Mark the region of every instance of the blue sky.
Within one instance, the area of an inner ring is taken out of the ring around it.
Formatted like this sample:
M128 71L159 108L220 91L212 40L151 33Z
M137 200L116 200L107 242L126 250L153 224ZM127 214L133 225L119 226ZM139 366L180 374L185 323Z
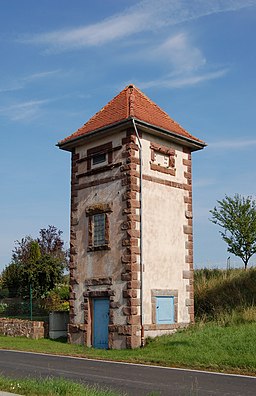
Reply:
M69 154L54 147L57 142L77 129L128 84L133 83L191 133L209 143L207 148L193 155L195 266L225 266L228 255L225 244L221 240L217 226L209 222L209 211L225 194L232 195L236 193L255 197L256 187L255 151L256 147L255 121L256 63L256 0L96 0L92 1L76 0L46 0L39 2L32 0L8 0L0 3L0 44L1 48L0 101L1 150L0 163L1 190L0 199L0 269L10 262L14 242L26 235L37 236L39 229L51 224L61 229L68 247L69 231L70 162ZM237 258L231 257L231 266L241 263ZM252 258L251 264L256 264L256 258Z

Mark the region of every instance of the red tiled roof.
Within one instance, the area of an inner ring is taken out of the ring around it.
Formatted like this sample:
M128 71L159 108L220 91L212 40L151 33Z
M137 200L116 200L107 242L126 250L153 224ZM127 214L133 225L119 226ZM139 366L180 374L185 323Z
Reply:
M74 133L61 141L60 144L65 143L73 139L87 134L88 133L130 118L134 118L145 122L154 126L159 127L178 135L202 143L204 143L190 134L176 122L170 118L168 114L152 101L142 92L138 88L133 85L129 85L116 96L105 106L98 112L86 123Z

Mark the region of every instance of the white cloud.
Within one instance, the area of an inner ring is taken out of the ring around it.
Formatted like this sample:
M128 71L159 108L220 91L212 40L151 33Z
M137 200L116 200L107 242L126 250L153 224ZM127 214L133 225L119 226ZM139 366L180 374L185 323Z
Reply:
M115 40L124 38L140 32L153 31L157 29L195 19L212 14L229 11L234 11L249 6L256 5L256 0L179 0L143 0L133 6L128 8L122 12L97 23L78 28L66 29L24 37L19 40L25 43L38 44L43 45L53 51L63 51L85 47L102 45Z
M196 70L206 64L206 60L205 58L199 49L192 45L186 33L183 32L170 37L166 40L155 50L155 54L157 58L167 59L175 71L179 73L192 71Z

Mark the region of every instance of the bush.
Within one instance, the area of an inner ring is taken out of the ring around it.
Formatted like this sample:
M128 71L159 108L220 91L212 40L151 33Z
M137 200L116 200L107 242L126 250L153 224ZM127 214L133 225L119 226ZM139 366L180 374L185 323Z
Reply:
M45 297L43 298L42 303L43 308L49 312L54 311L69 311L69 286L65 284L60 284L56 286L55 287L55 288L47 293Z
M8 297L9 296L9 292L7 288L3 288L1 289L0 287L0 299L3 299Z
M5 313L7 306L7 304L5 303L0 303L0 314L1 314Z

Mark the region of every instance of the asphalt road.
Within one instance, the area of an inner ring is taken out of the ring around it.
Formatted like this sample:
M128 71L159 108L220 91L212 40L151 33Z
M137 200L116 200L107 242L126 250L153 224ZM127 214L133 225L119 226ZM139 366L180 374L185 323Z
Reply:
M75 358L4 350L0 350L0 374L17 378L28 377L60 377L73 380L91 385L98 384L100 387L113 389L129 395L137 396L148 395L154 391L154 396L159 395L186 396L216 395L249 396L256 396L256 378L243 376L227 375L205 372L140 365L93 360L87 359Z

